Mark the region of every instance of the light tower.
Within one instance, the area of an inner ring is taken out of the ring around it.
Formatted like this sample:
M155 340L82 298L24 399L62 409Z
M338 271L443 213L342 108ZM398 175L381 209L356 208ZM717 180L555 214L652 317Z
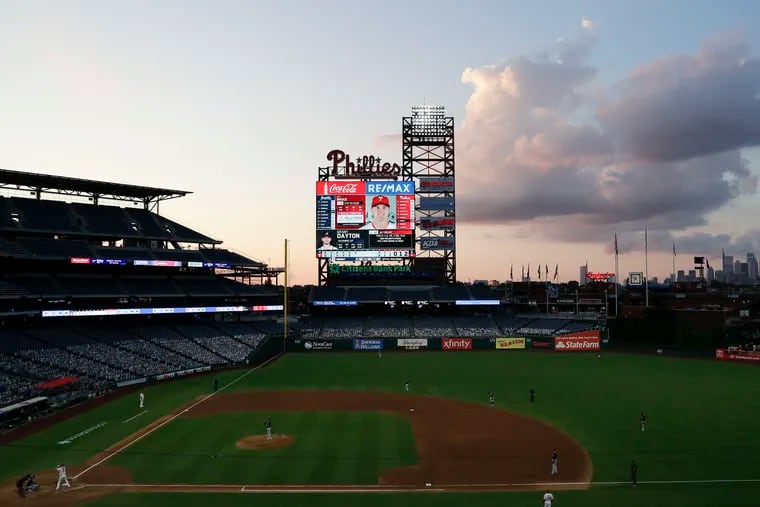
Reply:
M454 118L446 115L444 106L417 106L412 108L412 115L402 118L402 179L415 179L417 183L416 215L417 219L417 237L418 249L416 263L444 264L445 282L453 285L456 281L455 173Z

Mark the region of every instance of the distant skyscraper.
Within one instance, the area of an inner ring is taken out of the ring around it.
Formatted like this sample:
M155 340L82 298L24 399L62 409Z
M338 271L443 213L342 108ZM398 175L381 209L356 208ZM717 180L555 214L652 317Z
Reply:
M757 281L758 277L758 262L755 254L750 252L751 253L747 253L747 259L749 280L752 282Z
M688 275L688 281L696 281L697 277L696 276L696 270L692 269L693 270L689 270Z
M712 281L715 280L715 270L711 267L706 270L706 277L708 281Z
M585 285L586 283L586 277L588 272L588 268L587 264L580 266L579 280L579 284L581 285Z
M734 266L733 256L727 255L723 257L723 267L722 265L725 281L730 283L733 282Z

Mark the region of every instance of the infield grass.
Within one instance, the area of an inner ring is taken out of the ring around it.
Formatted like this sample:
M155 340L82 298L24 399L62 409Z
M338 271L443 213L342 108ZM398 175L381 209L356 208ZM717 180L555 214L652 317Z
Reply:
M373 484L384 470L416 464L415 443L410 424L399 417L376 412L255 412L233 413L193 418L180 418L161 428L113 458L111 464L124 466L133 472L135 482L165 484ZM293 445L277 449L245 450L236 447L236 442L246 436L261 435L266 417L272 417L274 432L294 437Z
M594 354L574 354L499 351L489 352L384 353L382 359L375 353L315 353L289 354L230 387L230 391L285 389L346 389L402 392L404 379L410 379L413 393L486 403L488 391L494 390L498 406L550 422L575 438L590 452L594 467L594 481L627 481L630 459L638 461L640 480L760 479L760 369L746 365L661 357L603 353L599 360ZM146 392L149 413L126 424L121 421L138 412L135 396L114 402L0 449L0 477L49 467L60 461L74 462L94 454L200 394L210 391L212 377L200 377L152 386ZM259 495L124 495L103 499L95 505L154 505L180 502L187 507L205 505L221 497L231 506L264 501L266 505L395 505L463 505L474 507L497 505L539 505L540 494L532 493L452 495ZM686 484L627 486L594 486L587 492L558 492L562 506L659 505L694 507L721 505L747 505L760 495L760 483L728 484ZM252 434L262 427L263 414L246 414L238 421L215 422L228 414L195 420L176 419L113 460L134 470L140 482L161 449L175 450L180 443L190 454L229 449L241 434ZM375 459L380 468L357 471L356 461L350 466L296 459L307 450L292 446L293 465L252 471L250 482L284 483L289 482L316 482L321 478L344 483L361 482L354 477L376 477L384 461ZM202 461L207 470L231 483L242 458L224 457ZM330 426L325 414L292 414L282 424L298 426L300 421L316 429ZM110 423L66 446L55 443L102 421ZM381 454L367 440L355 455L371 461ZM189 482L187 468L178 465L164 477ZM399 438L396 456L404 461L411 449ZM639 431L639 415L643 411L650 418L646 432ZM315 442L307 449L317 454L329 451ZM223 373L223 383L240 375L242 371ZM527 399L531 385L538 392L535 404ZM219 423L236 431L213 433ZM386 431L399 431L392 423ZM364 431L358 423L356 433Z

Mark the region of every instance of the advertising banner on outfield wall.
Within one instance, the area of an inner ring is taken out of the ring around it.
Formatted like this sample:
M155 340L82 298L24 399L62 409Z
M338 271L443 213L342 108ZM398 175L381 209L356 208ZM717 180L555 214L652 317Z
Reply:
M303 349L307 351L328 351L333 350L334 343L331 341L322 340L324 341L307 341L309 340L303 342Z
M441 349L445 351L468 350L472 350L473 346L473 340L470 338L444 338L441 342Z
M730 351L726 349L716 349L716 359L724 361L741 361L760 362L760 352L744 351Z
M545 339L539 338L529 338L528 343L530 344L530 348L534 349L545 350L552 350L554 347L554 340L550 338Z
M383 350L384 346L384 339L353 339L353 350Z
M526 338L496 338L495 347L497 350L520 349L526 349Z
M416 350L423 349L428 347L428 339L415 338L411 339L407 338L408 339L397 339L397 347L408 350Z
M566 335L556 336L554 340L554 349L557 351L599 351L601 346L599 331L583 331L585 332L571 333Z
M118 382L117 381L116 387L125 387L127 386L139 384L147 382L147 378L145 377L141 377L143 378L139 378Z

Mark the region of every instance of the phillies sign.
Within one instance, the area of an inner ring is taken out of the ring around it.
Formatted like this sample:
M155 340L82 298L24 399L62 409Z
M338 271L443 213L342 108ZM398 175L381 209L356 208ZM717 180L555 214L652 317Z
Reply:
M472 338L446 338L442 340L442 350L472 350Z
M401 172L401 167L395 163L384 162L378 157L365 155L357 158L352 162L349 154L341 150L335 150L328 151L327 160L332 162L331 175L334 179L354 179L358 178L369 179L397 179Z

